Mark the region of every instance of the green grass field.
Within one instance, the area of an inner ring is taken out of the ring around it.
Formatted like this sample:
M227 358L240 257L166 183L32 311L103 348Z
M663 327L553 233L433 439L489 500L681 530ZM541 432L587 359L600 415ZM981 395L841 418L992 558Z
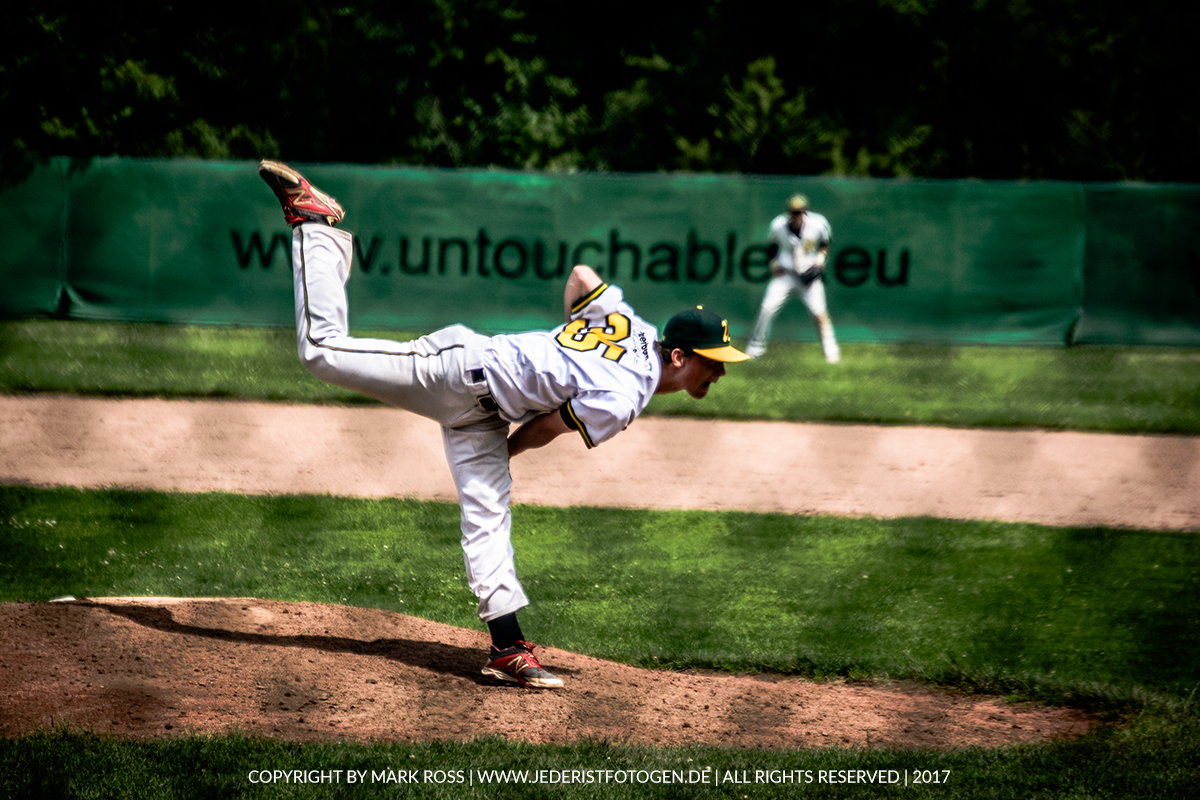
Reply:
M122 742L84 731L56 731L0 742L0 797L781 797L1191 797L1200 778L1200 710L1200 553L1193 534L919 520L855 520L751 514L517 507L513 527L524 579L537 599L522 620L546 644L644 666L777 671L823 679L910 679L1092 709L1113 723L1082 742L943 753L829 750L782 752L635 748L601 742L542 748L490 739L464 744L302 746L235 735L156 742ZM139 493L0 487L0 600L44 600L60 594L243 595L380 607L465 627L479 627L458 554L457 507L416 501ZM838 368L824 366L815 345L785 345L729 374L703 404L677 397L656 399L655 414L1020 426L1197 434L1200 429L1200 352L1154 349L1030 349L849 346ZM47 391L111 395L218 396L310 402L353 402L305 375L295 363L290 331L21 321L0 324L0 393ZM528 784L515 779L481 785L257 784L247 776L258 769L685 770L696 763L727 771L779 770L801 775L798 785ZM833 784L819 780L821 770L950 770L947 782L919 787Z
M1084 347L1062 348L948 347L846 344L843 364L826 365L816 344L778 343L762 359L734 365L705 400L696 402L682 393L654 398L648 413L722 418L1017 427L1200 435L1200 349ZM311 378L297 363L293 331L277 329L42 321L0 322L0 393L55 392L115 396L222 397L324 403L374 402ZM374 332L364 334L405 339L404 334Z
M829 798L1108 798L1181 799L1194 796L1196 736L1188 734L1164 745L1152 740L1093 739L1079 744L935 753L828 749L785 752L722 750L713 748L643 749L598 742L559 747L539 746L485 739L459 745L434 743L404 746L356 744L302 745L238 736L124 743L104 737L50 732L24 740L0 740L0 793L13 798L104 798L108 800L141 800L145 798L429 798L459 800L463 797L514 800L541 798L643 800L812 797ZM260 770L342 772L337 784L253 783L249 777ZM424 782L410 785L386 782L387 773L407 769L470 773L475 784ZM598 777L594 783L536 783L538 771L623 772L625 779ZM745 784L655 783L651 775L687 775L706 766L712 774L748 780ZM895 772L898 784L869 785L845 783L850 770ZM942 782L917 787L910 782L917 773ZM350 770L366 774L364 782L347 783ZM480 774L494 779L480 784Z
M1193 534L1050 528L1035 525L950 522L925 518L888 520L753 514L521 506L513 514L524 583L538 599L522 616L544 644L641 666L786 673L818 678L904 678L1107 708L1155 695L1185 697L1200 681L1200 555ZM466 628L480 627L460 563L457 506L441 503L320 497L275 497L0 487L4 535L0 550L0 599L32 601L68 594L80 597L139 595L248 596L383 608Z

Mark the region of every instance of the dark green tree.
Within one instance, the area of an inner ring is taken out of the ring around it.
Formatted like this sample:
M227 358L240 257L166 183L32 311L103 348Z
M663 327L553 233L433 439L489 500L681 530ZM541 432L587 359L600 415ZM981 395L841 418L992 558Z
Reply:
M51 155L246 159L269 155L293 160L550 170L697 171L953 178L1200 181L1200 119L1195 104L1200 78L1186 47L1200 11L1159 0L1119 6L1110 0L833 0L788 8L761 0L708 0L649 15L643 3L615 0L593 9L581 25L548 0L352 0L336 6L309 1L250 2L218 9L136 1L97 6L36 1L12 13L0 31L0 168Z

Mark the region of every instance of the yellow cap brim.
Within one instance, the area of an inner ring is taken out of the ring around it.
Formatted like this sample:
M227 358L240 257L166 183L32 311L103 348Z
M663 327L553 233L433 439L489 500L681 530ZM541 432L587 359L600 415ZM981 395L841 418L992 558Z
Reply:
M718 348L697 349L692 352L714 360L728 363L745 361L751 359L748 355L729 345Z

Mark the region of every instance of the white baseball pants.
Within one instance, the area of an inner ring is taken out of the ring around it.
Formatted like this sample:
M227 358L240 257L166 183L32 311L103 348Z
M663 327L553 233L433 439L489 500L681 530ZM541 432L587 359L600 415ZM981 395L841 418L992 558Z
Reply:
M766 350L766 345L773 322L793 293L799 297L813 317L826 360L830 363L835 363L841 358L832 322L828 311L823 279L817 278L807 285L793 272L787 271L780 275L772 277L764 293L759 312L746 352L753 357L761 356Z
M480 403L489 394L482 370L482 355L487 338L458 324L409 342L351 337L348 332L348 303L345 288L351 269L354 239L349 232L318 224L301 224L293 231L293 266L298 350L301 362L315 377L437 421L442 426L444 449L460 502L463 551L469 585L478 599L478 615L485 622L528 606L528 599L516 576L511 536L509 457L507 447L508 423Z

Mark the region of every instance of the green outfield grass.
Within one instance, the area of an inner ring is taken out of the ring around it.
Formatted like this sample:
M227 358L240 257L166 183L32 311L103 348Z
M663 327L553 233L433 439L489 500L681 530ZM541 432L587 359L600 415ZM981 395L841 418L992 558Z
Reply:
M696 402L682 393L654 398L648 413L726 418L1048 428L1126 432L1200 434L1200 349L1085 347L951 347L851 344L843 346L843 363L826 365L816 344L777 343L764 358L733 366L706 399ZM311 378L298 363L292 330L32 320L0 323L0 393L57 392L115 396L220 397L326 403L374 402ZM406 339L406 334L376 332L370 335Z
M597 742L566 746L538 746L487 739L464 744L368 745L351 743L298 745L236 735L125 743L105 737L57 731L19 740L0 740L0 796L16 798L103 798L107 800L250 798L433 798L440 800L545 798L637 800L729 798L733 800L803 797L938 799L951 798L1138 798L1144 800L1193 797L1198 776L1193 755L1200 741L1193 730L1162 740L1093 739L1085 743L946 752L850 751L835 748L777 752L700 748L647 749ZM319 785L259 783L262 770L325 772L339 782ZM417 770L419 780L429 773L469 778L467 784L425 781L414 784L387 783L389 770L394 776L401 770ZM892 785L845 784L849 770L866 770L899 782ZM571 770L591 773L594 783L532 783ZM938 779L939 784L913 785L916 775ZM350 770L359 774L355 784L347 783ZM661 783L678 778L696 783Z
M1059 701L1120 705L1154 693L1183 698L1200 684L1200 552L1193 534L1053 528L1032 525L909 519L889 520L754 514L519 506L514 512L514 535L524 582L535 601L522 615L528 633L542 643L607 659L653 667L777 672L819 678L907 678ZM247 596L389 609L462 627L482 629L462 570L457 505L417 501L44 489L0 486L0 599L37 601L60 596Z

